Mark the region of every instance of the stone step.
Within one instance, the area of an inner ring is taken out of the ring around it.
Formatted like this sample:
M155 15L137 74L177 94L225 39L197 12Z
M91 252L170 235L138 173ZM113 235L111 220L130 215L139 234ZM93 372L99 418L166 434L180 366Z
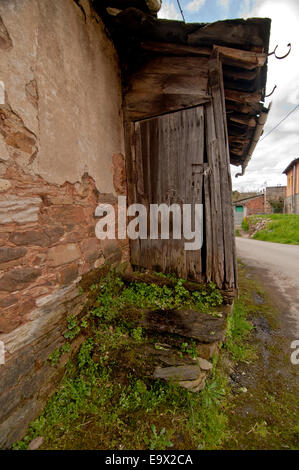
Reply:
M183 355L174 349L169 348L160 350L155 349L151 351L152 356L157 360L161 362L161 364L155 367L153 374L154 378L173 382L190 391L195 392L201 391L204 388L207 374L208 371L212 370L212 363L200 357L193 358L187 355Z
M168 277L163 277L153 272L147 272L143 273L136 271L134 272L126 272L121 274L122 280L127 284L134 282L142 282L148 284L155 284L161 286L173 287L177 284L177 280L166 278ZM195 282L196 281L185 280L183 284L184 288L191 292L199 292L204 291L208 293L208 294L212 292L212 288L208 284ZM236 295L236 289L226 289L224 290L220 290L222 296L224 304L228 304L231 305Z
M143 273L137 272L126 272L121 274L122 280L127 284L134 282L142 282L146 284L155 284L159 286L175 287L177 283L177 280L161 276L153 272L147 272ZM196 292L204 291L209 293L213 291L208 284L200 283L193 281L184 280L183 287L192 292L198 291Z
M121 364L121 373L116 373L119 381L122 376L127 378L128 374L133 374L141 379L145 377L163 380L177 384L193 392L198 392L204 388L207 375L212 369L212 363L200 357L193 358L190 354L183 353L169 344L146 342L148 343L137 344L128 350L118 350L117 356L112 357L116 364ZM98 362L102 355L101 350L97 351L95 350L93 354L93 361Z
M168 381L172 381L189 390L195 392L199 391L203 389L205 385L206 373L202 371L200 367L196 365L191 366L181 366L173 367L175 366L167 367L157 367L154 372L153 376L157 379L162 379Z
M144 310L141 319L139 320L140 326L151 331L166 334L175 334L187 338L193 339L202 343L212 343L224 341L227 324L227 317L228 311L227 306L223 306L220 313L218 309L218 316L214 316L211 314L203 313L190 309L158 310Z

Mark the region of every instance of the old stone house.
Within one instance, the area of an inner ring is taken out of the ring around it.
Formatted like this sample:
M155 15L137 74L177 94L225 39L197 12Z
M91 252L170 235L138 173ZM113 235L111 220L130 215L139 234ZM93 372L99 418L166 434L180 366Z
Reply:
M266 187L262 194L257 194L244 198L240 197L238 200L233 202L234 210L234 215L235 225L241 225L243 218L251 215L258 214L266 214L279 213L283 212L284 205L286 196L286 186L272 186L270 187Z
M231 188L230 163L245 167L260 135L268 112L264 106L270 19L256 19L222 21L214 24L187 24L177 21L158 20L156 14L161 2L152 0L59 0L5 0L0 2L0 77L5 89L4 102L0 104L0 343L5 349L5 363L0 365L0 447L6 447L22 436L29 422L39 413L61 374L60 368L51 368L46 361L55 348L62 344L68 314L78 315L86 298L77 287L81 279L85 279L106 263L127 263L144 268L171 271L198 281L214 281L218 286L233 292L237 285ZM95 235L95 209L100 202L116 203L117 195L127 195L129 203L200 202L204 203L204 243L202 249L187 256L179 243L156 240L136 240L129 243L127 239L98 240Z
M283 172L287 177L287 186L285 204L284 209L286 213L290 213L299 214L299 158L296 158L291 162Z

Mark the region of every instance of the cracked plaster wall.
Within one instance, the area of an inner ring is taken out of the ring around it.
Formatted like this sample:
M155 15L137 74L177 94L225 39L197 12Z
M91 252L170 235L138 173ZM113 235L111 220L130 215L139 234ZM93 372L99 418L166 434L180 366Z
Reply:
M103 193L114 193L113 178L111 167L113 154L122 153L124 148L121 106L121 88L119 71L116 53L112 44L106 35L101 20L91 11L88 1L81 1L82 9L72 0L53 1L49 0L1 0L0 5L0 57L0 79L5 83L6 103L23 122L26 129L36 137L36 148L32 154L26 153L18 157L18 164L27 172L39 175L51 183L62 184L66 181L73 183L80 181L83 174L88 173L95 181L98 190ZM10 151L0 135L0 148L6 155Z

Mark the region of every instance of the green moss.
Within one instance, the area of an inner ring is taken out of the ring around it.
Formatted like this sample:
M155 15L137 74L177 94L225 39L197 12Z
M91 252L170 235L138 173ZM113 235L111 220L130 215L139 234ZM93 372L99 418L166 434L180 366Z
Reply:
M61 353L59 348L57 348L53 351L54 352L50 354L48 358L52 366L55 366L57 363L60 357Z
M82 345L75 361L67 364L64 378L57 391L50 399L40 417L32 423L24 439L15 445L14 449L26 449L30 441L37 436L45 436L44 449L179 449L262 449L297 448L299 435L297 394L293 391L289 375L287 387L284 378L277 374L277 370L287 370L289 359L282 354L285 347L284 338L279 339L277 335L277 313L270 300L259 284L249 273L245 264L239 264L240 293L229 321L228 336L225 344L226 352L233 361L234 373L251 378L250 385L239 383L231 390L221 361L213 360L214 367L205 389L200 394L192 393L173 384L151 379L152 365L145 353L148 342L159 349L166 338L159 335L151 335L137 325L140 313L136 306L152 305L167 309L169 305L204 305L211 309L211 304L220 302L219 292L212 286L202 287L195 297L177 280L165 290L146 284L142 280L127 284L116 274L92 280L96 287L91 293L93 300L89 305L90 314L87 331L90 335ZM257 339L253 325L255 318L264 318L275 333L272 342ZM195 343L173 336L166 341L183 355L196 356ZM70 332L79 325L70 318ZM264 300L256 305L255 298L257 294ZM265 370L265 360L269 364Z
M227 337L225 345L226 348L230 353L234 361L249 361L253 360L256 356L253 345L250 345L244 341L249 335L253 327L251 323L247 320L248 312L246 308L246 304L241 300L237 300L234 305L233 312L228 319Z
M25 449L33 438L43 435L46 439L43 448L50 449L157 449L218 448L226 435L227 419L225 413L227 387L225 379L215 370L211 376L204 391L200 394L194 394L173 384L153 380L148 372L152 367L143 347L146 341L156 343L162 340L158 337L147 338L142 328L130 321L131 316L125 313L137 307L149 306L164 309L187 305L207 309L222 302L221 294L212 283L200 292L190 292L184 288L184 281L172 278L174 282L170 287L134 282L126 286L117 274L110 273L98 281L94 280L91 292L95 301L89 307L91 314L88 321L90 335L82 345L75 361L67 364L64 378L58 390L48 402L40 417L31 424L24 439L15 445L14 449ZM196 356L196 348L194 342L184 343L177 342L180 353ZM68 317L68 331L71 337L76 336L80 327L76 318Z

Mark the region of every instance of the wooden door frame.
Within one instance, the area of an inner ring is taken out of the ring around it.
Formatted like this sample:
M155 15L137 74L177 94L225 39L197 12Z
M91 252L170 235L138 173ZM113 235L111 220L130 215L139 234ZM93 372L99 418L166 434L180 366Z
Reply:
M205 239L207 255L206 278L207 282L214 281L218 287L233 291L237 288L238 280L234 228L234 219L232 201L232 186L231 182L229 148L223 78L223 72L221 48L214 47L208 63L209 69L209 96L202 100L197 104L183 108L173 109L169 111L165 110L161 115L179 111L201 105L209 108L214 117L216 145L218 154L218 164L221 169L221 177L218 183L210 180L209 175L204 183L205 205L208 193L212 194L212 190L219 182L220 193L217 197L218 202L211 203L206 209L207 212L205 222L207 229ZM136 161L135 154L135 122L140 120L149 119L156 116L152 115L141 118L129 119L128 114L124 108L124 124L127 182L127 196L129 205L136 202L135 179L136 174L134 170ZM213 218L213 203L215 212L217 203L219 208L219 195L221 200L221 222L219 218L218 235L214 233ZM220 241L223 237L223 249Z

